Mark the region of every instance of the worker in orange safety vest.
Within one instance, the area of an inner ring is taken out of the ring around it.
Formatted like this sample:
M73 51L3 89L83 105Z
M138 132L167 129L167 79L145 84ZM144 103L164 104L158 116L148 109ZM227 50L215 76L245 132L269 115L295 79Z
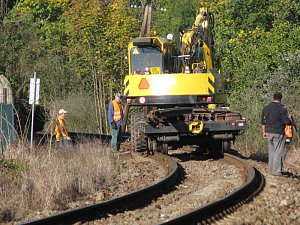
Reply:
M67 111L63 109L61 109L60 108L59 113L55 127L55 131L57 147L62 148L67 148L71 146L71 142L70 144L71 139L69 136L66 125L65 120L65 116L66 118Z
M110 126L111 124L112 132L111 145L113 149L113 150L118 151L120 150L120 146L122 139L122 127L124 124L123 113L123 109L121 104L123 97L120 93L117 93L115 96L114 100L113 100L109 103L108 110L108 119Z

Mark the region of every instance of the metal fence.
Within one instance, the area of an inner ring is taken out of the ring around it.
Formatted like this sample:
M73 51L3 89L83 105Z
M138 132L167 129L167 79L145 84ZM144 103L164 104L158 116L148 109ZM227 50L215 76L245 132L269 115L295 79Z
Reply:
M16 133L14 125L14 120L13 105L11 104L0 104L0 128L1 126L0 135L0 142L2 154L6 149L7 145L12 141L16 139Z
M16 132L14 124L14 114L13 99L12 92L10 84L7 79L7 78L2 75L0 75L0 142L1 152L3 153L6 149L7 145L12 141L16 139Z

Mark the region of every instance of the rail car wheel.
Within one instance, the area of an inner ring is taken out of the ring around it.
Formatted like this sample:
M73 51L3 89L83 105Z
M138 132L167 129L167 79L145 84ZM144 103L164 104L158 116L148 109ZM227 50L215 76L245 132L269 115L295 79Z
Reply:
M168 154L168 143L166 143L158 141L159 142L155 141L153 147L154 151L158 151L164 154Z
M222 146L223 152L228 152L230 150L231 146L231 141L222 141Z
M147 139L145 135L145 126L146 122L145 121L145 116L142 114L137 114L133 115L133 132L132 137L133 137L132 141L132 145L133 151L135 151L139 152L147 150Z
M224 156L224 149L225 145L224 143L223 145L224 141L215 141L210 145L209 150L209 155L212 159L216 159L223 158Z
M147 149L148 153L149 154L154 155L154 144L155 140L153 140L148 137L147 141L148 139L148 151Z
M162 146L162 153L164 154L168 154L168 143L163 143Z
M231 141L225 140L221 141L216 142L211 152L212 153L211 157L215 159L222 158L224 157L224 152L227 152L231 147Z
M156 150L160 152L164 151L163 150L163 146L162 142L158 141L156 143Z
M155 139L154 141L153 139L152 144L153 151L157 151L158 149L157 141Z
M149 151L153 151L153 142L150 138L146 139L148 140L148 149Z

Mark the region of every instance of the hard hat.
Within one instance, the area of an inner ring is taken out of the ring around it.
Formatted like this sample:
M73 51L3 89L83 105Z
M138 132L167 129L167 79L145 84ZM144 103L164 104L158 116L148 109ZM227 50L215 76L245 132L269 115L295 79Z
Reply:
M60 109L59 112L59 114L64 114L68 112L63 109Z
M169 33L167 36L167 38L169 41L173 40L173 34Z
M185 71L183 72L187 73L190 73L190 69L189 66L185 66Z
M122 97L124 96L119 93L118 93L114 96L120 99L124 98Z

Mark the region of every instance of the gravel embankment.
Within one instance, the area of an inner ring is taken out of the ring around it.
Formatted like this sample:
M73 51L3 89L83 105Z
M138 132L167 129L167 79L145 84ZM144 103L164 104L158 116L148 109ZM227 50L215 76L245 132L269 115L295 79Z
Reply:
M124 224L156 224L174 217L214 200L227 194L239 186L244 182L241 170L222 161L202 160L192 155L182 154L184 155L176 155L178 162L183 169L181 173L182 180L172 192L163 195L144 208L129 211L115 215L110 215L106 218L91 222L94 224L107 224L111 225ZM285 162L289 172L289 177L278 177L272 176L267 173L267 163L256 160L244 159L249 163L255 167L265 176L266 184L262 192L252 201L239 208L233 213L215 224L300 224L300 181L299 183L300 175L299 164L295 164L298 155L296 155L291 163ZM78 201L69 204L70 208L78 207L96 203L137 190L157 181L166 175L166 171L163 170L161 166L154 162L149 158L136 154L132 154L132 157L125 157L122 161L122 171L116 179L116 185L109 187ZM36 212L31 219L49 215L57 212L52 211L48 212Z
M286 167L289 176L283 177L269 175L267 172L267 165L265 162L261 162L250 159L246 161L259 170L264 175L266 184L263 190L253 201L248 203L237 209L237 211L215 224L235 224L233 225L247 224L264 225L262 224L279 225L296 225L300 224L300 171L292 166L288 168Z
M94 224L127 224L136 225L141 224L145 225L156 224L178 216L201 206L216 199L224 196L240 186L244 181L244 177L240 169L223 161L201 160L196 157L192 157L188 155L178 155L177 160L184 170L184 171L181 175L183 179L181 183L176 186L176 189L169 193L163 195L144 208L129 211L115 215L110 215L109 217L94 221Z

